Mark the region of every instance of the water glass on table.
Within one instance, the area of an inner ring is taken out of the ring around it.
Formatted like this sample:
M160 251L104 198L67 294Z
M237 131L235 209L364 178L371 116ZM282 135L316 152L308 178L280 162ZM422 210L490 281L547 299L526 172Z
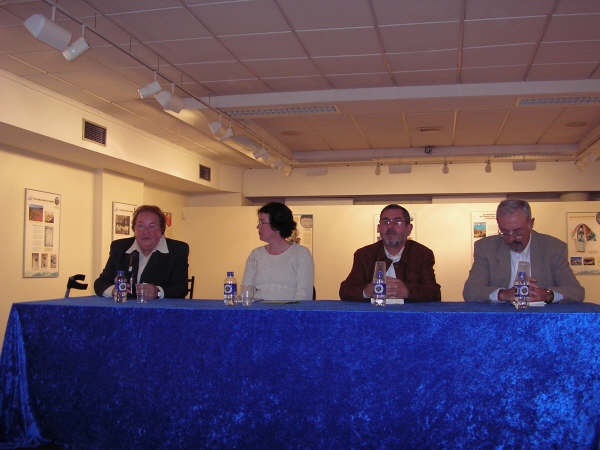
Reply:
M254 300L255 289L254 286L250 285L242 285L240 289L239 296L240 301L243 307L244 306L251 306Z
M136 291L137 303L147 303L148 299L147 300L147 295L145 291L145 286L146 288L147 283L140 283L136 284Z

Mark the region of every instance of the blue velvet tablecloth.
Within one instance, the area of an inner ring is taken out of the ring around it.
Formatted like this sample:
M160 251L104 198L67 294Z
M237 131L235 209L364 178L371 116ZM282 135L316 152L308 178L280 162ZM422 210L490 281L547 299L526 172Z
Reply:
M600 435L600 307L594 304L554 305L517 312L509 305L442 303L396 305L380 309L367 304L330 301L227 307L218 301L158 300L142 306L132 302L118 306L109 299L90 297L14 304L10 313L0 364L0 447L33 446L47 442L71 448L99 449L142 448L598 448Z

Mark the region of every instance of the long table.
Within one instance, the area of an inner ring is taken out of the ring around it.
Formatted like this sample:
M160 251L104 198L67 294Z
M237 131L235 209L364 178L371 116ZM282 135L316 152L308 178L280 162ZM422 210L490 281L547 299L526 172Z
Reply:
M379 308L366 304L330 301L226 307L219 301L161 299L144 305L131 302L119 305L98 296L12 304L0 362L0 446L35 446L45 442L73 448L450 448L597 448L600 441L600 307L594 304L556 305L517 311L510 306L454 302L396 305Z

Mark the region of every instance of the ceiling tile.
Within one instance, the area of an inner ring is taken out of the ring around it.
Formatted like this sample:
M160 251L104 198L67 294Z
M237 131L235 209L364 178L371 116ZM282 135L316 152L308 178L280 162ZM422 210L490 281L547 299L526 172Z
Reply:
M558 6L555 12L556 15L563 14L588 13L600 13L600 3L596 0L572 0L570 1L563 1L559 2Z
M40 75L40 70L36 69L37 68L31 66L21 59L4 53L0 53L0 69L1 69L19 76L34 75Z
M231 60L232 56L219 42L211 37L206 38L199 38L187 40L166 41L149 44L151 48L174 64L193 63L220 60Z
M24 26L17 26L15 27L4 27L0 28L0 41L2 44L0 48L0 52L2 53L6 52L15 54L16 53L23 52L56 50L44 43L34 38L27 30Z
M555 41L590 40L600 40L600 14L585 14L583 15L553 16L551 20L544 38L544 42Z
M226 36L221 39L224 45L234 53L239 59L261 59L276 58L305 57L306 55L293 33L288 32L278 33L255 34L235 36Z
M582 79L586 79L590 77L593 71L596 67L596 63L575 63L571 64L555 64L533 65L527 77L527 81L534 81Z
M340 75L329 75L328 77L336 89L362 88L381 87L394 86L394 81L390 75L386 72L384 73L363 73Z
M553 5L555 0L504 0L500 1L494 0L466 0L466 11L465 15L466 19L504 18L513 17L520 17L542 15L548 14L552 11Z
M432 50L445 49L455 49L458 47L459 31L459 26L458 22L447 22L445 23L384 26L380 27L380 30L386 52L408 52Z
M524 109L511 111L499 138L496 144L503 145L531 145L536 144L543 134L546 129L550 126L560 112L559 108L548 109L538 108Z
M369 142L373 148L405 148L410 146L409 137L405 128L402 116L399 114L395 115L359 115L355 118L359 126L368 137Z
M514 82L523 81L527 67L528 66L505 66L489 67L463 68L461 72L461 79L463 83L486 83L509 82Z
M521 44L498 46L472 47L463 49L463 68L473 67L496 66L504 66L527 65L534 53L536 46L532 43L530 44Z
M129 0L125 1L121 0L86 0L97 9L105 13L115 13L141 11L180 7L182 3L178 0Z
M325 74L348 74L374 72L386 72L383 56L380 54L372 54L370 55L342 56L326 57L317 57L313 60L316 66Z
M508 110L468 110L458 112L456 127L454 145L463 145L467 146L478 145L493 145L502 125L504 119Z
M446 0L441 2L438 0L405 0L401 2L397 0L372 0L373 5L377 19L378 24L383 25L431 22L454 21L459 21L461 14L461 10L462 0Z
M327 79L320 76L309 76L307 77L293 77L271 78L266 79L266 82L276 91L300 91L315 90L330 89L333 87L327 80Z
M299 76L315 75L319 73L309 58L289 58L287 59L250 60L243 61L244 64L258 76L263 77Z
M193 78L203 82L212 81L216 81L233 80L255 78L242 64L234 61L224 61L222 62L200 63L186 64L178 65L178 67Z
M255 0L253 1L216 3L212 2L191 6L191 11L198 16L207 27L214 33L218 35L255 33L283 31L288 31L289 29L283 17L274 5L272 0ZM243 17L243 21L238 19Z
M278 0L277 2L281 7L285 15L292 25L297 30L309 30L329 28L335 28L369 26L374 25L367 2L363 0L329 0L325 1L319 0Z
M327 115L322 115L318 116L311 116L306 119L309 128L325 140L330 148L356 149L361 149L368 148L368 143L362 133L355 126L351 118L344 115L337 115L333 116Z
M425 52L405 53L388 53L387 56L392 71L413 70L451 69L457 68L457 50L442 50Z
M562 42L542 43L539 48L533 64L557 63L576 62L600 62L600 41L591 42L587 41L585 42Z
M377 39L377 35L374 28L367 28L341 29L333 30L311 31L298 32L298 36L311 56L359 55L364 54L371 54L380 52L380 47Z
M557 144L562 144L577 143L588 133L600 124L600 107L586 106L582 107L568 108L563 110L558 117L540 139L540 143Z
M405 72L394 72L393 75L396 82L399 86L424 85L431 84L455 84L457 76L456 69L449 69L447 70L415 71Z
M249 79L247 80L217 81L209 81L205 83L206 86L214 91L218 95L231 95L255 93L268 92L269 88L261 80L253 79Z
M448 146L452 144L452 127L454 114L450 111L445 112L417 113L405 114L409 133L411 138L411 142L413 146L424 146L429 145L444 146ZM422 132L420 128L440 128L440 131L434 131Z
M205 37L209 35L206 29L188 12L182 8L169 8L171 9L149 11L136 13L127 13L108 16L113 20L126 29L134 36L144 42L160 41L180 39L187 39Z
M535 17L531 18L480 20L465 21L464 47L475 47L487 45L516 44L519 43L536 43L540 39L544 26L544 17Z

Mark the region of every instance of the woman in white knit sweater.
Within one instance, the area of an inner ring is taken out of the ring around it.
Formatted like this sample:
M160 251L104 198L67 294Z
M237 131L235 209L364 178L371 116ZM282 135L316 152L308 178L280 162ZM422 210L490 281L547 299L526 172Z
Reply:
M286 241L297 227L291 211L286 205L276 202L271 202L260 208L258 212L258 226L259 238L268 244L252 250L247 260L242 284L256 286L256 299L275 300L311 300L313 296L314 268L312 256L306 247Z

